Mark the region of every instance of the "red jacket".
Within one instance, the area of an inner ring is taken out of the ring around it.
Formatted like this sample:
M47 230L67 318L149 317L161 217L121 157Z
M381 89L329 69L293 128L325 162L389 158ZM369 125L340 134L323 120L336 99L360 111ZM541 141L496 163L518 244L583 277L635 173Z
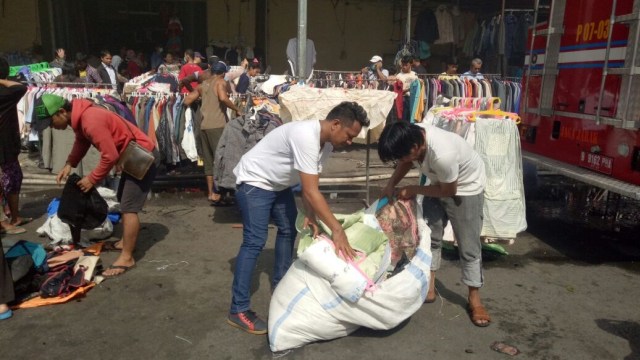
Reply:
M137 143L151 152L156 146L144 133L135 126L116 114L92 103L90 100L76 99L72 101L71 126L76 135L73 147L67 161L72 167L76 167L80 161L85 155L91 145L95 146L101 153L100 163L88 176L92 183L96 184L103 179L117 162L120 155L134 136Z

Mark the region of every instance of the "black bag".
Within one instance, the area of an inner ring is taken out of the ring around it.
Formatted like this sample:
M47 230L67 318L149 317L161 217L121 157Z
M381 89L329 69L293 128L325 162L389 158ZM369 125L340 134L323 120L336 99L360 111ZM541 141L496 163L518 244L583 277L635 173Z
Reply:
M40 289L40 295L42 298L46 298L64 296L69 293L69 282L73 275L73 270L71 267L64 265L61 270L50 273L47 278L42 285Z
M93 229L102 225L108 214L108 206L106 202L94 187L87 193L83 193L81 189L77 186L77 182L81 180L80 176L74 173L69 176L64 187L57 214L60 219L65 223L69 224L72 228Z

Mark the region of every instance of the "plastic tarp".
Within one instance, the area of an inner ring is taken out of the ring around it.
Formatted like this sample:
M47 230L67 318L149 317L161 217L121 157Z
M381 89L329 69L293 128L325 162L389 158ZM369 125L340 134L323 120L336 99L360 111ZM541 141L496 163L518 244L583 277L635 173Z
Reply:
M398 94L388 91L365 89L361 90L355 89L330 88L322 89L299 85L294 85L286 92L279 94L280 116L283 122L306 120L318 120L325 119L329 112L337 105L344 101L355 101L366 110L370 122L371 142L377 141L385 125L387 117ZM357 142L364 143L366 139L366 129L363 128L357 138Z
M375 282L364 271L360 270L357 262L347 262L336 256L332 242L323 238L317 239L302 252L275 289L270 304L268 330L271 351L281 351L302 346L310 342L333 339L348 335L362 326L373 329L384 330L393 328L412 315L423 305L428 289L431 263L430 234L422 215L422 200L419 196L415 203L417 231L420 241L413 258L402 270L391 277L381 276L379 281ZM377 202L364 212L364 223L379 232L383 232L375 217ZM390 263L390 256L381 256L379 267L385 269ZM385 253L389 252L390 245L387 240Z

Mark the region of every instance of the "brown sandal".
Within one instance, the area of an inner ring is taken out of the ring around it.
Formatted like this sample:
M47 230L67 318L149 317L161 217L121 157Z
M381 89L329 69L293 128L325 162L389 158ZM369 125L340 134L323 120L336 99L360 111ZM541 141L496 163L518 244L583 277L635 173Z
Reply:
M491 323L491 319L485 308L481 305L472 308L469 304L468 310L471 320L473 324L479 327L488 327ZM482 323L483 319L487 323Z

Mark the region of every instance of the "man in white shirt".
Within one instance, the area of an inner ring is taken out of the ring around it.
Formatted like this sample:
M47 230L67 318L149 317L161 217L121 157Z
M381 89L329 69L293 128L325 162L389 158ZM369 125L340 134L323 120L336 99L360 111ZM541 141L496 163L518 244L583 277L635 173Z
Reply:
M267 325L250 308L251 281L257 260L267 240L269 220L273 219L278 229L275 246L275 260L272 286L273 290L291 265L296 232L295 223L297 212L292 186L302 184L302 200L305 212L304 228L311 226L316 237L318 229L317 220L321 221L331 229L333 242L337 253L349 258L355 255L340 224L332 213L324 197L319 190L319 176L323 164L334 149L350 145L352 141L369 122L365 110L355 102L343 102L331 110L325 120L297 121L280 126L264 137L259 143L243 156L234 170L237 185L236 200L241 210L243 221L243 241L236 260L232 290L232 302L228 319L229 324L253 334L267 334Z
M389 71L383 68L383 58L375 54L370 60L370 65L361 69L362 74L363 74L365 79L370 81L369 86L375 89L383 89L387 87L386 82L389 76Z
M480 236L483 216L484 187L486 180L484 164L481 158L465 140L457 134L440 129L434 126L416 125L403 122L396 122L384 129L379 140L378 151L382 162L397 161L397 166L382 194L392 200L394 195L400 199L411 198L419 194L424 195L423 207L424 216L431 231L432 262L429 289L425 302L434 302L436 298L434 283L435 273L440 267L442 239L446 222L451 221L458 244L462 270L462 282L468 286L469 313L473 324L482 327L488 326L491 320L480 299L479 289L483 284L481 244ZM397 189L395 187L411 168L414 162L420 170L429 180L429 186L407 186Z
M482 74L480 72L483 63L481 59L477 58L474 58L471 62L470 66L470 70L466 72L461 75L461 78L469 78L479 80L483 80L484 78Z

